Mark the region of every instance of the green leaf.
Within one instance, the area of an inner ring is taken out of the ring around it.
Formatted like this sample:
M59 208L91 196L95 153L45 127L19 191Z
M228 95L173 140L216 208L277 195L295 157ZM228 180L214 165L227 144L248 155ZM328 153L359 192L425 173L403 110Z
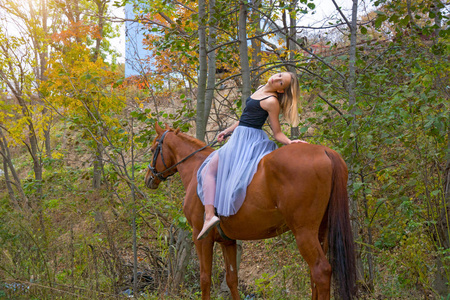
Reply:
M405 26L410 22L410 18L411 17L407 16L400 21L400 25Z
M360 29L361 33L362 34L367 34L367 28L363 26L362 25Z
M382 14L384 15L380 15L376 18L375 23L375 27L378 28L381 26L383 22L387 19L386 15Z
M439 190L435 190L431 192L432 197L433 196L436 196L440 194L441 191Z
M439 36L441 37L445 37L449 34L450 30L450 27L445 30L440 30L439 32Z
M140 114L136 111L132 111L130 114L132 117L137 118L138 118Z

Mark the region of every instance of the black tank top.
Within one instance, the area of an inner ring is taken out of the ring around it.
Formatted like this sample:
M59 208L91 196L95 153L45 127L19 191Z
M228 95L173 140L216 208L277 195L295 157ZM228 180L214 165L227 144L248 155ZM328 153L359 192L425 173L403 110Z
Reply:
M261 129L265 122L268 116L268 112L261 107L260 102L261 101L274 96L268 96L259 100L252 99L250 96L246 101L246 106L241 116L239 121L239 125L259 129Z

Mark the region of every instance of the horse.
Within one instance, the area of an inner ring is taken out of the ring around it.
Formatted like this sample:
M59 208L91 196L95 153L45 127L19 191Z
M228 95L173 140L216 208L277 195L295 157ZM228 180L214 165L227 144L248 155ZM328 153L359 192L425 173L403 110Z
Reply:
M183 206L184 213L193 231L193 239L200 264L200 285L203 300L210 299L210 295L213 249L214 242L221 244L226 270L226 281L234 300L239 299L236 254L236 240L259 240L275 237L289 230L294 234L299 251L309 266L311 283L312 299L330 299L332 274L335 299L354 299L356 294L356 269L353 237L350 222L347 186L348 171L345 162L337 152L324 146L302 143L293 144L281 147L264 156L259 163L255 174L248 187L246 197L243 204L236 214L228 217L220 217L220 228L216 227L203 240L197 240L197 236L202 229L204 218L204 207L197 194L197 171L202 163L214 150L203 142L168 126L164 130L156 122L155 129L157 134L151 146L153 157L145 176L145 185L151 189L156 189L160 183L178 171L186 193ZM329 260L325 257L328 251Z

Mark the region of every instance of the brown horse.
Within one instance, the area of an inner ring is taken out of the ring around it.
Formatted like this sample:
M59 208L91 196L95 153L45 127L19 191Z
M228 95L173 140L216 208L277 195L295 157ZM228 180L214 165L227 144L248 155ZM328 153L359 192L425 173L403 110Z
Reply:
M295 237L299 249L310 269L312 299L330 299L330 281L333 273L336 297L343 299L351 299L355 297L355 265L354 246L350 223L347 191L346 187L348 174L345 162L335 151L323 146L300 143L282 147L263 157L248 188L245 200L237 214L220 218L220 227L228 239L222 237L217 228L211 231L207 237L201 240L196 239L203 225L204 207L197 195L197 171L202 163L213 150L202 142L167 126L165 130L156 124L157 136L152 144L153 160L149 166L145 179L146 186L155 190L161 181L178 171L186 191L183 210L186 217L193 230L193 237L200 263L200 274L202 299L210 299L210 293L213 247L215 241L222 246L226 269L226 280L231 292L233 299L239 299L236 259L236 240L253 240L271 238L291 230ZM324 254L329 251L329 262Z

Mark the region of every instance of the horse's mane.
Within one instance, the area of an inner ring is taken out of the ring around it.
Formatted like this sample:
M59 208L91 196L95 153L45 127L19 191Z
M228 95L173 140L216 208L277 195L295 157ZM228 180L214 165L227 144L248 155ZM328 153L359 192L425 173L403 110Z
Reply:
M182 139L190 144L191 144L196 147L200 148L206 145L205 143L191 136L181 132L180 132L176 135L178 136Z

